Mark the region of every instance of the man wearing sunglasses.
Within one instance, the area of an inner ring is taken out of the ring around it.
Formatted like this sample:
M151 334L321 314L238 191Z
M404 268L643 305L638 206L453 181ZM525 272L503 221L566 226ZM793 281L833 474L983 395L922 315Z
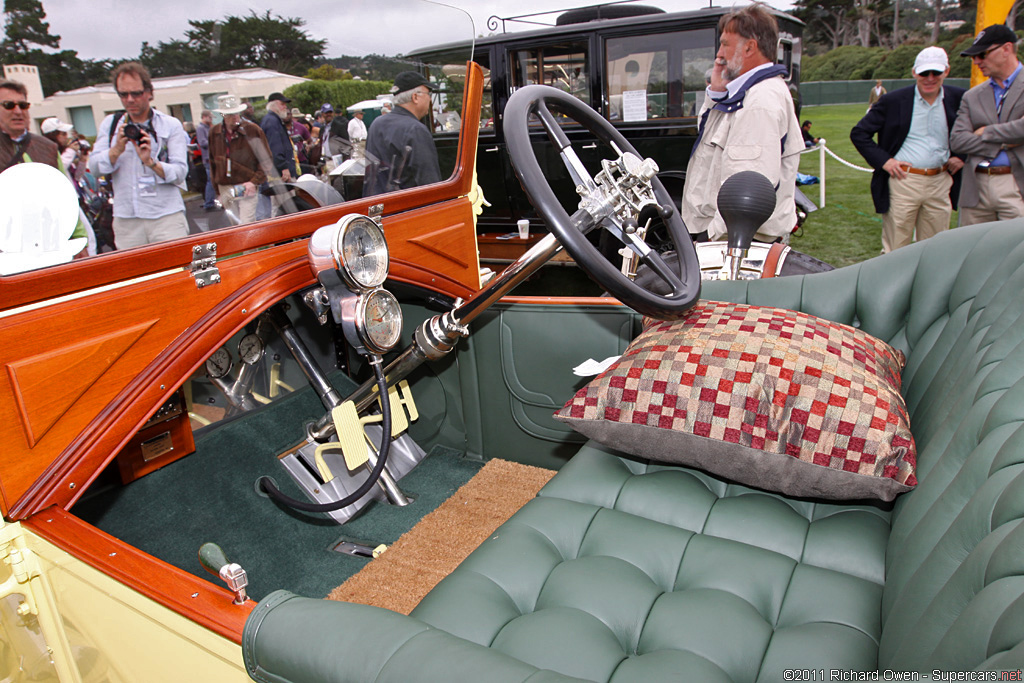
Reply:
M949 72L948 57L943 48L931 46L919 51L913 69L916 85L895 90L882 96L850 132L850 139L867 162L875 169L871 182L871 190L876 212L883 214L882 251L886 253L917 240L922 240L948 229L952 212L956 207L963 159L951 155L949 137L965 89L942 84Z
M44 136L34 134L28 131L30 104L27 99L27 87L18 81L8 80L0 80L0 172L17 164L34 162L49 165L64 172L65 168L60 158L58 145L52 140ZM78 258L95 253L95 237L83 213L71 237L74 238L87 237L89 246L73 257Z
M961 56L969 57L988 80L969 90L965 95L951 134L951 145L955 152L968 155L961 194L960 225L967 225L1024 216L1024 149L1021 145L1024 141L1024 78L1019 78L1022 67L1016 55L1017 35L1005 25L999 24L987 27L977 35L972 45L962 52Z
M27 99L27 89L22 83L11 80L1 80L0 85L0 140L0 172L16 164L31 161L44 163L58 168L58 146L48 138L30 133L28 129L30 118L30 104Z
M117 250L187 236L188 228L181 190L185 188L187 169L187 138L181 123L176 119L152 108L153 85L146 67L136 62L125 62L112 71L112 82L125 110L106 117L101 124L88 167L96 174L112 174L114 195L113 210L113 226Z

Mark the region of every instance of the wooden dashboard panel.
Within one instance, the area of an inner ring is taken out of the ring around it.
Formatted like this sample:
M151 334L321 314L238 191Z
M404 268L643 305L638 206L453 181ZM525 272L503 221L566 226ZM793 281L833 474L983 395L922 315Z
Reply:
M17 518L48 506L70 504L151 415L217 346L274 302L315 281L306 259L307 239L225 258L217 263L221 282L199 288L191 272L176 269L95 293L3 312L0 340L0 442L5 443L5 457L0 460L0 492L4 511ZM421 285L453 297L471 294L479 277L470 204L465 198L384 218L384 229L393 253L392 271L394 279Z

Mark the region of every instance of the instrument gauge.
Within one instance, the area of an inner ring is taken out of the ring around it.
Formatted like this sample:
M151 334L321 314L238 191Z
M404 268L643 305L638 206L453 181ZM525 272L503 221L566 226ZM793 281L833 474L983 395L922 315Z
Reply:
M209 376L214 379L219 379L225 377L230 373L233 364L230 354L226 348L221 347L214 352L206 361L206 370Z
M383 289L376 289L360 297L359 317L357 329L368 350L377 354L386 353L398 343L402 329L402 314L399 302L391 293Z
M337 251L342 268L350 283L361 289L371 289L382 285L388 275L389 259L388 250L384 234L380 227L366 216L354 215L341 220L343 224L338 239Z
M245 363L249 365L254 365L262 358L265 349L263 340L256 334L247 334L239 341L238 352L240 359Z

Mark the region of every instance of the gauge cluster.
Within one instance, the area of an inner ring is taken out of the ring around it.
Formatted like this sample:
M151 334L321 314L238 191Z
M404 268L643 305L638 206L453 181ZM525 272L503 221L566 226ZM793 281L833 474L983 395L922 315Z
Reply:
M335 224L318 229L311 237L308 254L310 266L316 275L326 296L317 296L306 299L315 307L321 305L329 309L336 322L340 323L350 344L360 353L378 355L391 350L399 340L402 329L402 312L397 299L382 286L387 277L389 268L389 253L383 230L379 222L361 214L350 214L343 217ZM322 318L328 310L316 310Z

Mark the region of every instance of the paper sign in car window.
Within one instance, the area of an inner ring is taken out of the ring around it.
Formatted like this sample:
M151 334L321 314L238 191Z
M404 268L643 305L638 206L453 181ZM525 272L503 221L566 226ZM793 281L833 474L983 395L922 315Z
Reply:
M643 121L647 120L647 95L646 90L627 90L622 93L623 111L623 121Z

